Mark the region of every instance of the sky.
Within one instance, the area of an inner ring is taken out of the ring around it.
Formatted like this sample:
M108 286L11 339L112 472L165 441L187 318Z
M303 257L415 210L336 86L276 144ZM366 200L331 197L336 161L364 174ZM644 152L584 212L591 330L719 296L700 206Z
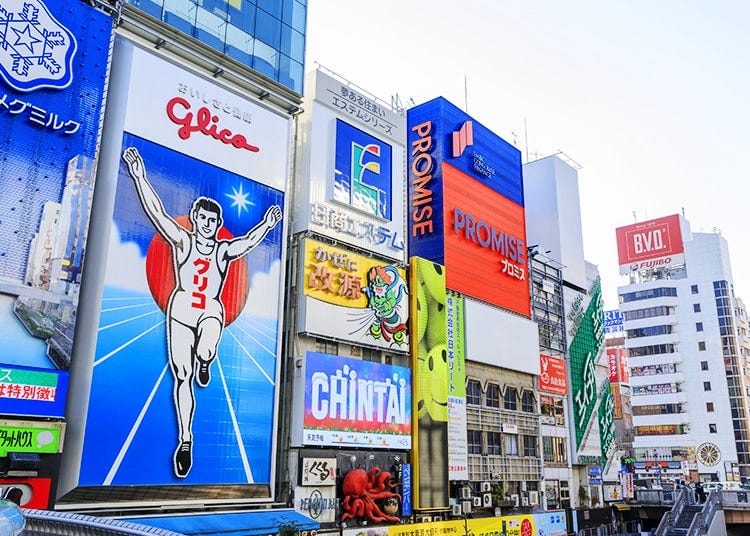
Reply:
M728 242L736 294L750 304L750 249L746 235L750 196L747 163L750 144L750 38L742 24L750 18L750 1L636 0L625 2L537 0L375 0L308 0L306 59L308 71L318 64L386 102L397 96L406 108L443 96L519 149L524 162L562 152L578 170L585 257L600 268L605 309L617 309L617 287L628 283L618 271L615 229L632 223L683 212L693 232L719 232Z

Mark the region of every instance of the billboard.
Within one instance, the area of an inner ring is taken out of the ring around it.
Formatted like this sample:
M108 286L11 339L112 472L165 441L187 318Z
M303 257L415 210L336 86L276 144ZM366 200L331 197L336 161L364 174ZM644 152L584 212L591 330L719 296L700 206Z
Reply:
M112 77L112 99L122 103L106 130L107 144L115 148L108 163L113 172L114 201L96 350L91 369L91 382L78 480L78 486L116 486L258 484L255 497L270 496L274 462L281 322L279 310L283 291L285 185L289 163L289 118L278 114L119 38L115 52L116 71ZM190 499L191 493L180 493L180 500Z
M410 254L445 265L447 276L446 285L448 289L500 306L528 317L530 313L529 285L524 200L519 151L443 98L438 98L408 110L409 175L408 220Z
M448 379L448 462L449 480L468 480L468 452L466 403L465 342L465 301L463 297L448 292L446 299L447 357Z
M684 263L684 248L681 231L680 215L673 215L637 223L616 229L616 235L620 273L624 275L649 269L661 268L679 265Z
M299 288L303 288L304 298L299 299L299 331L317 335L321 335L356 344L379 347L396 352L407 353L409 346L408 330L409 298L405 270L390 261L381 261L371 256L359 255L347 249L307 238L302 241L300 251L302 256Z
M447 355L447 316L444 266L412 256L410 263L410 288L412 289L411 312L412 323L411 360L414 377L414 397L416 409L413 413L414 445L412 457L414 468L413 493L415 509L446 507L448 502L449 369Z
M551 393L564 395L568 393L567 374L567 369L565 360L561 358L540 354L540 364L539 387L540 391Z
M406 450L411 449L412 411L412 377L410 368L389 365L308 351L304 359L304 395L295 397L296 415L302 417L301 426L294 425L301 433L301 437L294 437L294 443L302 445L348 447L387 448Z
M300 117L300 141L296 165L298 175L307 179L298 183L295 199L294 233L310 230L318 234L397 261L406 262L404 189L405 167L405 118L390 107L326 73L316 69L305 87L314 88L304 106L306 111Z
M68 387L68 372L28 367L17 367L0 365L0 413L5 415L36 416L63 418Z
M571 394L574 402L573 418L575 433L575 445L576 449L581 446L585 432L597 402L596 360L604 340L603 309L603 302L601 292L600 281L598 277L588 294L589 301L584 307L583 300L575 300L575 307L567 316L577 318L577 327L569 349L570 359Z
M0 174L0 331L4 347L0 363L40 369L68 370L71 365L79 295L88 233L113 22L111 17L85 3L60 0L3 0L0 57L0 129L3 133L0 156L3 163ZM16 413L17 405L2 413ZM38 416L57 416L42 411ZM19 414L30 414L27 406Z
M623 334L624 329L623 324L623 317L622 313L618 310L608 310L604 311L605 333L610 334Z

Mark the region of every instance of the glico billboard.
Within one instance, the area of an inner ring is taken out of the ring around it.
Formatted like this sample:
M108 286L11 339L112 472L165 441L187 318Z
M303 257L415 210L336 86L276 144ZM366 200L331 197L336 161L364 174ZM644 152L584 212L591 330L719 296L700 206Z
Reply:
M676 214L670 216L659 218L622 227L616 229L617 244L620 273L624 275L634 272L651 269L676 266L684 263L684 247L681 233L680 216Z
M408 168L408 234L409 254L443 264L446 269L446 288L482 300L528 317L530 313L530 304L524 202L521 166L521 155L519 151L443 98L437 98L407 111Z
M120 38L116 42L110 97L117 105L117 113L109 114L103 137L111 151L101 157L112 172L106 183L114 192L96 350L91 367L91 381L77 486L98 486L98 497L118 497L117 487L187 485L191 491L142 496L158 500L196 500L202 485L249 485L242 497L269 498L273 489L276 431L284 254L284 191L289 165L290 117L279 114Z
M0 330L3 348L0 365L0 413L62 418L77 323L77 312L95 180L97 156L113 24L111 17L83 2L58 0L0 1L0 129L3 135L0 144L0 289Z

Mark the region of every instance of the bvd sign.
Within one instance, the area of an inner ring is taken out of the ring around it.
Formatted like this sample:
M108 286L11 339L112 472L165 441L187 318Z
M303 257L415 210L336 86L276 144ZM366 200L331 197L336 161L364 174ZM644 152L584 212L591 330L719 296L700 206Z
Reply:
M647 221L616 229L619 265L621 274L679 265L684 263L684 246L682 240L680 222L680 215L674 215Z

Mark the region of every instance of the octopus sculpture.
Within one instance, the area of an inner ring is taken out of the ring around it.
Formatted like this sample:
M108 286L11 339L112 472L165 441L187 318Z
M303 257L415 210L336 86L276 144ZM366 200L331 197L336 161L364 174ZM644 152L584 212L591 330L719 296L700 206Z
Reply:
M372 522L401 522L400 518L383 512L380 507L375 501L390 498L400 499L400 495L390 490L396 488L398 484L392 477L391 473L375 467L370 469L369 473L362 469L352 469L344 476L342 487L344 497L343 502L344 512L341 517L342 521L359 517L364 518Z

